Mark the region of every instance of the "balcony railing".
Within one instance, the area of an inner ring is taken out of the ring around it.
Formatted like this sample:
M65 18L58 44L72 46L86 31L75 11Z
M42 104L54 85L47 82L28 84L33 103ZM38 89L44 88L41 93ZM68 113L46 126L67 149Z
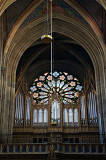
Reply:
M106 156L106 144L68 144L70 143L65 144L55 143L54 146L54 152L58 153L71 154L105 154ZM0 144L0 154L24 154L22 153L27 154L45 154L49 153L49 144Z

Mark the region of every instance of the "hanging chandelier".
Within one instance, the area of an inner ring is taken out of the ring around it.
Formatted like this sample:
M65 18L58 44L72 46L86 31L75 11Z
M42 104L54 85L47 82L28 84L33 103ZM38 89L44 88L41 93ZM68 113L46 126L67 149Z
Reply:
M42 35L41 37L41 41L46 44L47 44L51 43L53 38L52 37L52 0L50 0L51 4L51 34L49 34L49 24L48 11L48 0L47 1L47 20L46 24L47 22L46 27L47 27L46 30L46 34Z

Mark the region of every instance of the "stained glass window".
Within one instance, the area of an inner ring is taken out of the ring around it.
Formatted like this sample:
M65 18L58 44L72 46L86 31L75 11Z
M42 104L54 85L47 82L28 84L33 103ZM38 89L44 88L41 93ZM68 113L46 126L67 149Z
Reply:
M30 90L33 94L34 103L41 104L48 104L48 97L51 96L51 92L53 96L54 92L55 93L62 97L62 100L64 104L75 103L77 102L78 97L79 93L82 89L82 87L78 79L72 75L70 75L66 72L59 72L55 71L52 75L52 78L51 77L51 73L44 73L44 75L42 75L35 79L31 87L30 86ZM51 78L52 79L52 83L51 80Z

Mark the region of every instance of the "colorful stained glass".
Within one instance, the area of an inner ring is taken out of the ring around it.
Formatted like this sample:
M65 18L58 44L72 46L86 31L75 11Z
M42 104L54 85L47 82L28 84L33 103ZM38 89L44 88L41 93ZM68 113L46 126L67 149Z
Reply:
M75 92L71 91L69 92L65 92L65 94L73 94Z
M47 95L47 93L45 92L39 92L40 95Z
M55 92L55 88L53 88L54 93Z
M64 82L63 80L60 84L60 87L61 89L64 84Z
M38 84L37 82L37 87L41 87L42 85L42 83L40 81Z
M48 104L48 101L47 101L45 102L44 103L44 104Z
M52 83L48 81L48 84L51 88L52 84Z
M59 75L59 74L56 70L53 74L54 77L58 77Z
M33 104L35 105L36 104L36 100L33 100Z
M77 77L76 79L75 77L74 80L78 81Z
M68 84L67 84L63 86L62 89L64 89L68 87Z
M45 76L40 76L39 80L42 81L46 80L45 79Z
M78 95L78 92L76 92L74 93L75 97L78 97L79 93Z
M76 91L77 90L81 91L82 87L83 86L77 85L76 87Z
M43 99L39 102L41 103L45 103L48 102L48 99Z
M71 98L75 98L74 97L73 95L65 95L65 97Z
M59 94L62 96L64 96L64 94Z
M39 96L39 98L46 98L48 96L44 95L46 96Z
M55 86L55 81L53 79L52 84L54 88Z
M67 80L72 80L73 78L73 76L72 75L68 75L67 78Z
M57 82L57 87L59 87L60 83L59 79Z
M50 91L50 93L53 93L53 91Z
M48 74L48 72L43 75L47 76Z
M72 100L71 99L67 99L68 102L72 102Z
M60 90L59 93L62 93L63 91L64 90Z
M44 87L49 90L51 88L47 87L49 86L44 84Z
M69 90L69 87L68 87L64 89L65 92Z
M57 92L59 92L59 88L57 88Z
M47 97L45 100L44 98L41 102L43 103L49 100L48 99Z
M49 74L48 72L43 75L40 76L39 79L37 77L34 82L30 88L31 94L33 91L33 96L34 100L33 103L42 104L48 104L48 97L52 98L51 97L54 93L61 96L62 98L63 103L66 104L78 102L77 101L79 94L78 90L79 91L81 91L82 87L80 84L80 83L77 78L76 78L72 75L68 75L68 73L66 72L59 72L55 71L52 75L54 76L52 77L50 72ZM52 82L51 81L52 78Z
M38 77L37 80L36 78L34 82L38 81Z
M65 78L65 76L63 74L61 77L60 75L60 80L64 80Z
M65 92L71 90L72 88L73 87L69 87L64 90Z
M68 73L64 72L62 72L66 75L68 75Z
M52 76L48 76L47 78L49 81L52 80Z
M37 98L38 97L38 93L35 92L33 95L34 98Z
M67 104L67 101L63 100L63 103L66 104Z
M71 86L75 86L75 82L72 81L70 84Z
M41 88L42 91L44 91L48 92L48 90L44 88Z
M34 86L30 88L32 92L37 90L38 89Z

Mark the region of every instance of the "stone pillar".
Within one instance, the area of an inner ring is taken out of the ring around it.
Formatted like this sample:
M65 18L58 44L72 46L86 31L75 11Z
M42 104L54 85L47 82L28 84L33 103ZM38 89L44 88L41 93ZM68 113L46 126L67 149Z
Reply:
M7 105L7 104L11 102L7 101L6 100L7 97L6 96L7 92L6 88L7 84L6 77L6 70L4 65L3 67L3 37L4 39L3 35L4 37L3 22L3 18L1 15L0 20L0 132L2 139L2 141L7 142L8 126L8 119L9 109Z
M103 125L105 137L106 140L106 63L105 61L104 68L104 78L103 76L104 80L104 85L102 93L103 91L102 96L103 94L102 99L103 104L102 102L103 106L103 121L104 125ZM106 55L106 50L105 53Z
M96 86L97 100L97 104L98 116L99 128L101 143L103 143L103 135L101 134L105 134L106 136L106 68L104 71L102 68L100 73L96 73L95 75L96 79Z
M1 118L2 106L2 86L1 82L2 76L1 77L2 70L1 72L2 68L2 61L3 47L3 20L1 15L0 20L0 135L1 133L1 123L2 125L1 120L2 122Z
M9 139L8 139L10 143L12 140L13 127L14 123L14 111L15 97L15 82L14 78L13 80L10 78L8 78L7 81L6 96L6 110L9 112L5 115L7 118L7 125L8 129L7 132L9 135Z

